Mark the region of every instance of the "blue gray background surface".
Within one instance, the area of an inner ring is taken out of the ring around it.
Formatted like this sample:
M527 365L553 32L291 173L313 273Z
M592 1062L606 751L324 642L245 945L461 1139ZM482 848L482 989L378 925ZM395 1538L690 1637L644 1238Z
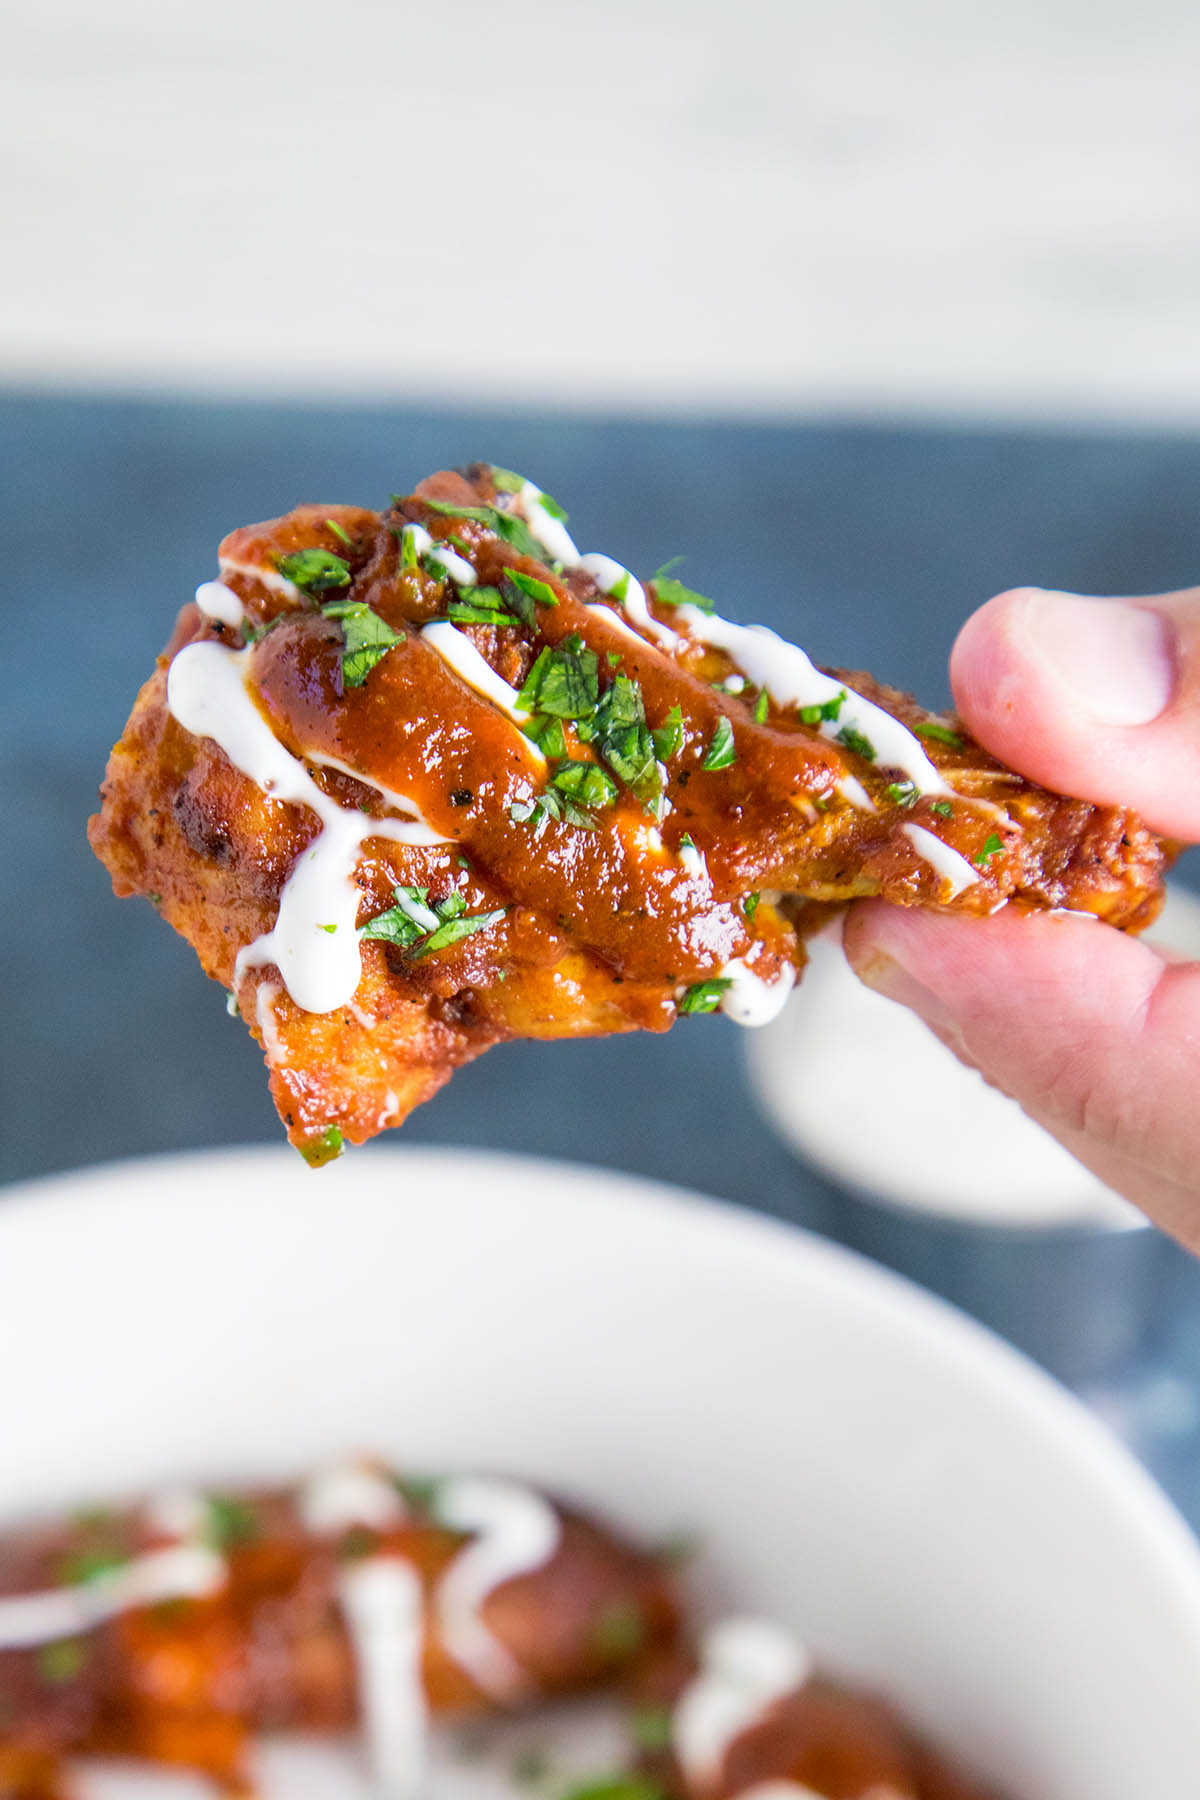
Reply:
M939 707L948 701L945 658L961 619L996 589L1025 582L1089 592L1154 591L1200 578L1200 441L1183 437L834 425L756 426L631 423L422 411L153 402L16 395L0 398L0 526L5 547L0 802L4 812L0 1178L10 1181L147 1151L278 1139L258 1053L188 951L142 902L116 902L83 837L107 753L181 603L214 571L215 544L230 527L311 500L379 503L433 468L482 456L531 473L567 504L577 541L645 569L685 551L686 577L738 618L763 620L800 639L817 660L867 667ZM497 1146L592 1162L664 1178L807 1224L879 1255L973 1308L1073 1380L1147 1461L1195 1525L1200 1525L1200 1268L1154 1235L1099 1274L1096 1304L1144 1304L1146 1330L1100 1366L1050 1329L1061 1285L1091 1282L1094 1245L995 1238L910 1224L840 1195L789 1157L762 1126L747 1097L735 1030L722 1019L694 1019L662 1038L497 1049L469 1068L404 1128L408 1141Z

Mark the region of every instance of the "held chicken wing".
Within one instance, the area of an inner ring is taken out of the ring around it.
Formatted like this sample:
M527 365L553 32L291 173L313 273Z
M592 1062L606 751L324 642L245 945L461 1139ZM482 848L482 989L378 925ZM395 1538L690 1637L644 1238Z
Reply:
M768 629L734 624L666 571L644 584L609 556L578 553L560 507L532 483L487 464L435 475L384 513L316 505L232 534L220 547L220 578L198 588L113 752L90 839L120 894L147 894L230 994L266 1054L273 1096L291 1140L315 1163L400 1121L465 1062L501 1040L667 1029L680 1014L722 1009L746 1025L773 1015L804 965L803 937L829 912L863 896L984 915L1006 904L1084 911L1127 930L1148 924L1159 906L1165 847L1130 813L1053 795L997 764L957 725L860 673L822 669Z

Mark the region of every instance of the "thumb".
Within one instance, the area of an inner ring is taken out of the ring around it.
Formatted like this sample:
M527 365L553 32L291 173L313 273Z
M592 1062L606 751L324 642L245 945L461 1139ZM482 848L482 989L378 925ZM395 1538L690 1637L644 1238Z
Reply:
M951 658L951 677L958 708L970 731L998 758L1057 792L1138 811L1153 828L1171 837L1200 841L1200 588L1144 599L1090 599L1027 587L1001 594L982 607L963 627Z
M952 1049L1010 1095L1101 1178L1197 1251L1200 1243L1200 964L1165 962L1152 948L1103 925L1073 916L1003 912L979 921L866 902L849 909L844 941L851 964L867 985L915 1009ZM930 1106L931 1129L936 1129L936 1106Z

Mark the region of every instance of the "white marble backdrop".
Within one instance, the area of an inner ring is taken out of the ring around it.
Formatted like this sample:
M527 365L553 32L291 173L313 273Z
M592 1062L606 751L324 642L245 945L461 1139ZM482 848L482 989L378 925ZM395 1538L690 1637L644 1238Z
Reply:
M996 7L965 0L505 0L331 0L103 0L10 0L0 38L0 382L453 400L704 413L834 410L1200 423L1200 9L1190 0L1008 0Z

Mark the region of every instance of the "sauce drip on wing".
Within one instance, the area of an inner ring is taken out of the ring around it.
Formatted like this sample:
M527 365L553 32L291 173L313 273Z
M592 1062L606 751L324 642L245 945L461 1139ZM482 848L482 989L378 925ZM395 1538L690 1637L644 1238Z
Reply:
M867 896L983 914L1008 904L1080 910L1133 930L1150 921L1160 900L1164 848L1132 815L1047 794L997 765L957 727L864 675L816 668L802 650L762 627L735 624L666 570L644 584L607 553L579 554L561 507L533 483L487 464L433 477L382 515L354 507L310 507L232 534L220 548L220 580L201 583L114 751L91 838L119 893L146 892L225 986L266 1053L273 1094L292 1141L316 1162L401 1120L463 1063L500 1040L667 1028L681 1015L722 1010L744 1026L766 1022L782 1005L804 963L803 937L829 910Z

